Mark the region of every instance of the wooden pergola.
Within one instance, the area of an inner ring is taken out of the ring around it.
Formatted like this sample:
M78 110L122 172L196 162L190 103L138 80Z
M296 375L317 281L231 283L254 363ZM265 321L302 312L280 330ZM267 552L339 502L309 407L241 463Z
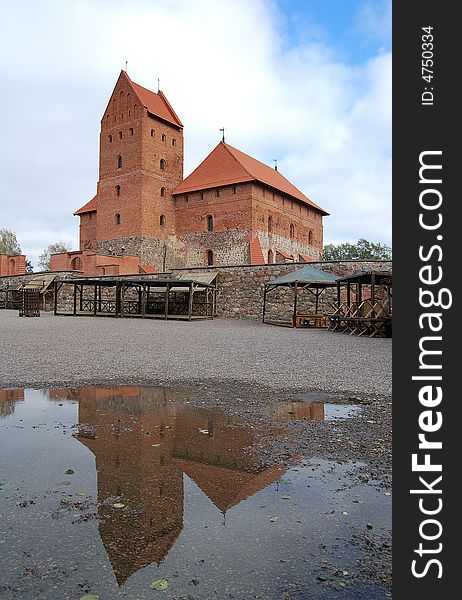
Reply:
M325 314L329 322L328 326L330 330L373 337L390 337L392 320L392 272L371 270L339 278L337 284L337 306L334 312ZM342 300L341 289L343 285L346 289L346 299Z
M56 280L54 286L54 314L60 316L99 316L186 320L213 319L216 311L216 284L190 279L113 279L105 278L89 278ZM63 309L59 308L63 290L67 290L71 287L71 293L67 300L67 306Z
M263 311L263 315L262 319L263 323L293 327L324 327L326 322L324 314L319 313L319 298L326 288L331 288L337 285L338 276L332 274L310 266L303 268L282 276L272 281L265 284L264 292ZM279 320L266 320L268 295L273 291L283 287L290 288L293 292L293 305L291 322ZM299 312L298 307L299 293L304 290L310 292L314 297L314 313Z

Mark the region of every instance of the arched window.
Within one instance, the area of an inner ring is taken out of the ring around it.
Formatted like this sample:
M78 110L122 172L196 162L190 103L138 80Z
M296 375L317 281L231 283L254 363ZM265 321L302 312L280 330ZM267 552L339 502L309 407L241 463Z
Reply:
M118 212L115 216L115 223L118 225L120 225L121 221L121 216Z
M160 196L163 197L165 196L166 189L165 187L161 187L160 192Z
M122 131L119 131L118 134L118 138L121 139L122 139L123 135L122 136Z
M204 198L204 193L202 190L200 193L200 199L203 200Z
M165 170L166 168L166 163L164 159L161 159L160 162L160 168L161 170Z
M273 230L273 220L272 216L269 216L268 219L268 231L270 234Z
M161 227L165 227L166 223L166 219L165 215L160 215L160 220L159 218L160 225Z
M116 185L115 188L115 194L116 196L120 196L121 192L121 187L120 185Z
M122 167L122 158L120 154L117 158L117 169L121 169Z
M112 135L109 135L108 137L109 143L112 143Z
M155 137L155 130L153 129L151 129L151 137Z
M134 129L132 128L130 128L129 131L130 136L133 136L134 134Z
M135 118L138 117L138 107L135 103L134 108L134 116Z
M236 186L233 186L232 191L233 189L233 194L236 194L237 188Z
M166 135L164 134L163 133L161 138L163 143L164 142L166 141Z
M220 195L220 191L218 187L215 191L215 197L219 197Z
M12 275L15 273L16 268L15 261L14 259L10 259L9 262L9 274Z
M274 254L272 250L270 249L268 252L268 264L273 264L274 260Z
M172 141L172 146L176 146L176 139L173 138Z
M295 234L295 228L293 223L291 223L290 226L290 238L294 238Z
M313 242L313 234L312 230L309 230L308 237L308 243L311 245Z
M71 270L82 270L82 262L80 258L81 257L74 257L71 262Z
M207 253L207 265L210 266L214 264L214 255L212 250L208 250Z
M214 227L213 215L208 215L207 218L207 230L210 232L212 232Z

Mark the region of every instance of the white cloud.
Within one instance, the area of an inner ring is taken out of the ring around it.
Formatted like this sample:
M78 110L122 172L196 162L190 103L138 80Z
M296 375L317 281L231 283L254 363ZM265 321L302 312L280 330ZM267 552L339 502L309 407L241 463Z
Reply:
M340 62L328 47L305 37L302 45L290 47L278 28L279 19L273 5L266 2L196 0L112 2L83 0L67 3L52 1L28 5L26 16L18 3L11 5L7 19L10 24L0 42L1 55L10 57L2 68L3 93L0 97L3 142L0 154L4 174L0 183L0 226L15 230L23 249L35 263L37 255L49 244L59 239L71 240L77 248L78 222L71 214L94 195L97 179L99 122L119 72L128 59L130 77L142 85L156 89L157 78L184 124L186 145L185 174L189 173L219 141L221 125L225 124L227 142L270 164L277 156L280 170L300 189L333 215L326 219L325 240L348 241L362 237L390 243L391 183L391 58L388 52L371 58L365 65L355 66Z

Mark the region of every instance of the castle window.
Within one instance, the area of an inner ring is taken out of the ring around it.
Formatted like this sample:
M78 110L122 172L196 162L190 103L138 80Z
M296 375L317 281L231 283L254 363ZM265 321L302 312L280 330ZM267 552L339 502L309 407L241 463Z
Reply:
M71 264L71 270L82 270L82 262L80 258L81 257L76 257L72 259Z
M308 243L311 245L313 242L313 234L312 230L309 230L308 239Z
M164 159L161 159L160 162L160 169L162 170L166 170L166 163Z
M160 192L160 196L163 197L165 196L165 191L167 190L163 187L161 187Z
M165 227L166 223L166 219L165 215L160 215L160 217L159 222L161 227Z
M208 266L212 266L214 263L214 255L212 250L208 250L207 253L207 264Z
M269 216L268 219L268 231L270 234L273 230L273 220L272 216Z
M236 194L237 189L236 186L233 186L232 190L234 195L235 194Z
M151 129L151 137L154 137L155 135L155 130L153 129Z
M204 192L201 191L200 194L200 199L203 200L204 198Z
M120 225L121 221L121 216L118 212L115 216L115 223L118 225Z
M274 261L274 254L272 250L270 249L268 252L268 264L272 264Z
M134 131L133 128L130 128L129 131L130 136L133 136L134 135Z
M291 223L290 226L290 238L294 238L295 234L295 228L293 223Z
M122 186L119 185L115 186L115 194L118 198L120 196L121 192L121 187Z
M117 169L121 169L122 167L122 158L120 154L117 158Z
M108 137L109 143L112 143L112 135L109 135Z
M263 197L267 196L266 195L266 191L264 187L263 189Z
M207 218L207 230L210 232L212 232L214 227L213 217L212 215L208 215Z
M215 197L219 197L220 195L220 190L217 188L215 191Z
M172 141L172 146L176 146L176 139L173 138Z
M161 137L163 143L164 142L166 141L166 135L164 134L162 134L162 139Z
M121 139L122 139L122 131L119 131L118 134L118 138Z
M184 198L185 203L188 203L189 201L189 196L187 195L185 195Z

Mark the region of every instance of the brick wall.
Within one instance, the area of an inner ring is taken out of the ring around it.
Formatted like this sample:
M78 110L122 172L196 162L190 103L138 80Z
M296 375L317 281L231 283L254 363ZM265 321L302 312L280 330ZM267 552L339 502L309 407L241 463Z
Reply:
M0 254L0 276L16 275L20 275L26 273L26 255L12 255Z

